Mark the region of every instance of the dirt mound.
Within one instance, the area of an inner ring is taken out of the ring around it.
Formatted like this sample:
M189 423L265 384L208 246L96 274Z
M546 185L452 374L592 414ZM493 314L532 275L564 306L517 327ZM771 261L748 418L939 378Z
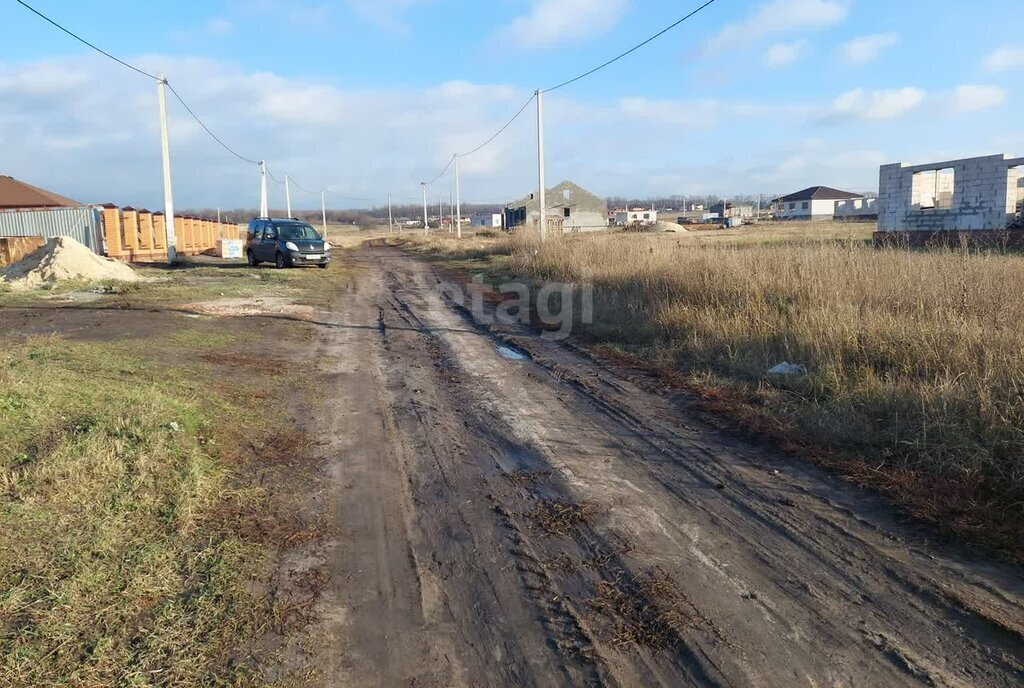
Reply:
M100 281L104 280L137 281L141 278L127 265L95 254L87 247L70 237L57 237L48 240L46 244L17 262L0 271L0 281L16 289L28 289L39 288L68 280Z
M654 231L661 232L671 232L684 233L688 232L688 229L682 225L670 221L658 220L654 225Z

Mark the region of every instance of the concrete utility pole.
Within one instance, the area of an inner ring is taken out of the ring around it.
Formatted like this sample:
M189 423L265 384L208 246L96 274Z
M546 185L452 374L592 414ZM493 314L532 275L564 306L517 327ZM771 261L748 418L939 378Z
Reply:
M388 195L388 207L389 229L389 234L393 233L393 223L392 202L392 198L390 192Z
M543 94L539 88L536 92L537 106L537 129L538 151L539 203L539 221L541 242L545 241L547 233L546 216L545 160L543 108L542 98Z
M286 201L287 217L290 218L292 217L292 209L290 195L290 182L289 175L286 174L285 177L286 197Z
M423 212L424 230L424 234L427 234L429 230L428 211L427 207L426 184L425 182L421 182L422 193L423 201Z
M321 192L322 218L322 233L324 238L327 239L327 226L326 213L325 196L325 192L323 189ZM290 211L289 216L290 218Z
M449 205L450 217L454 218L455 207L454 202L454 193L450 189L450 200ZM449 234L453 230L453 226L450 225L449 230Z
M261 175L261 190L260 213L260 217L269 217L267 185L267 174L265 161L260 161Z
M439 211L439 230L443 230L443 196L439 195L438 207Z
M458 239L462 237L461 222L460 171L458 154L455 157L455 188L456 204L454 221L456 226L457 235Z
M217 209L217 219L218 223L221 223L221 210L219 206Z
M167 81L163 73L158 75L158 97L162 159L162 168L164 192L165 234L165 244L167 248L168 264L176 261L176 240L173 195L170 166L168 126L167 122L165 89Z

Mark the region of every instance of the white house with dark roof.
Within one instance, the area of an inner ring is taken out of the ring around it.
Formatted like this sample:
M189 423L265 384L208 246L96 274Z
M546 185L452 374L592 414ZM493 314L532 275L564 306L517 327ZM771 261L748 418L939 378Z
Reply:
M863 195L844 191L824 186L815 186L775 199L774 202L776 219L787 220L830 220L836 218L837 203L848 201L866 201Z

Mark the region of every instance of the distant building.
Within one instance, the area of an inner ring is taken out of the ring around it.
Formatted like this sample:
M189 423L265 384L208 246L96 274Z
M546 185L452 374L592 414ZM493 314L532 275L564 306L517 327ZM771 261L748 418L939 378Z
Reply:
M709 211L712 215L716 215L718 219L748 219L754 217L755 213L754 206L749 204L736 204L732 203L718 202L710 207Z
M608 224L607 205L606 201L570 181L565 181L546 191L546 213L549 230L566 232L593 231L607 228ZM534 193L506 207L504 213L504 226L509 229L524 226L537 227L539 223L539 201Z
M0 210L29 209L57 208L62 207L79 207L83 204L50 191L26 183L9 176L0 176Z
M657 222L658 216L658 212L650 209L633 209L631 210L618 210L614 212L612 219L613 224L620 226L626 226L636 224L652 225Z
M471 219L471 226L475 227L496 228L501 228L503 225L503 215L500 213L475 213Z
M837 202L851 200L864 200L864 195L843 191L829 187L821 186L814 186L774 200L776 219L805 220L830 220L835 218Z
M870 220L877 219L878 215L878 198L862 198L860 199L854 199L837 201L835 205L835 219L840 220Z

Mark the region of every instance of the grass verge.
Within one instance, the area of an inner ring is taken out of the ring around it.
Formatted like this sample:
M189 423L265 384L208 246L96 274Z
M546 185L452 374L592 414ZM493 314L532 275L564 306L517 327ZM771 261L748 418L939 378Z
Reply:
M278 410L280 400L266 392L286 370L226 369L225 359L252 342L252 335L207 325L205 331L183 329L139 339L111 342L73 341L56 335L5 341L0 357L0 539L0 685L263 685L268 656L265 638L302 624L305 615L276 579L276 558L283 549L321 536L319 522L303 505L316 467L304 465L305 439Z

